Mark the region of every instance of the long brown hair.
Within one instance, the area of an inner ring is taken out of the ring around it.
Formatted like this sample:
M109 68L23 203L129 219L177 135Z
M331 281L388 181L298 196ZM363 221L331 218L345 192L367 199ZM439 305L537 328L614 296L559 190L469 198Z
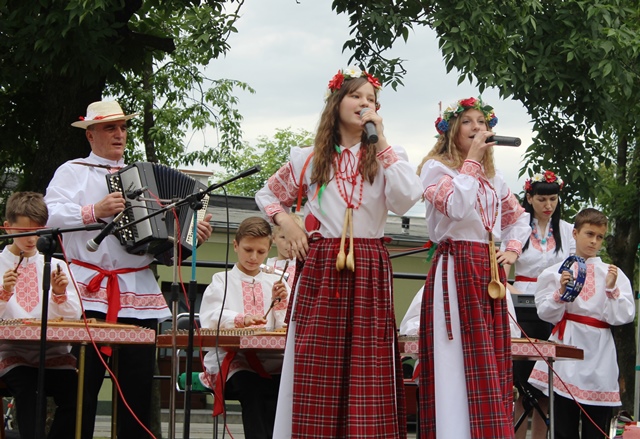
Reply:
M336 151L335 146L340 144L339 119L339 108L343 98L369 82L367 78L362 77L345 80L340 89L332 93L328 98L320 119L314 143L314 152L311 182L321 185L328 183L331 178L331 171L334 162L333 158ZM361 158L359 164L359 171L365 181L372 183L378 171L377 153L375 148L368 144L364 131L361 140Z
M453 169L460 169L465 159L459 149L455 142L459 132L461 116L468 110L466 110L455 117L452 117L449 123L449 130L439 136L435 145L431 151L424 157L417 170L417 174L420 175L423 166L428 160L433 159L438 161ZM481 162L484 168L485 175L489 178L495 177L495 168L492 148L488 149L485 153ZM488 130L490 129L487 122L485 121Z

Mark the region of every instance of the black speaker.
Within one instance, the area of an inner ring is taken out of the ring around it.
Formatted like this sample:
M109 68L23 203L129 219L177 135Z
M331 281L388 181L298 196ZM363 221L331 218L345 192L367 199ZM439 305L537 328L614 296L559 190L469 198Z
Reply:
M536 338L542 340L547 340L551 332L553 325L540 319L538 316L535 304L535 299L533 294L512 294L511 297L512 297L518 323L530 338Z

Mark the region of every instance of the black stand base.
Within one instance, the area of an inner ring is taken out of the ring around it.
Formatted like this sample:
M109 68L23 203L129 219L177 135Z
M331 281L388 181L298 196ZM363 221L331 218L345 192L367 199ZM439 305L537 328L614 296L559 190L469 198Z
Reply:
M522 403L524 411L517 421L514 427L514 431L518 431L518 430L522 423L526 420L533 409L535 409L544 421L548 429L550 425L550 421L548 415L542 410L536 397L532 394L530 390L524 386L518 381L515 381L515 385L519 393L522 397Z

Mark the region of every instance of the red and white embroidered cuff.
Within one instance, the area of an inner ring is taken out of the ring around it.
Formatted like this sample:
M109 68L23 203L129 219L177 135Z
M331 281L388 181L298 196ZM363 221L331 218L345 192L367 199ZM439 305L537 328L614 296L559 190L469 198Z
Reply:
M566 303L561 300L561 295L559 290L555 290L557 291L554 291L553 296L554 301L558 303Z
M509 242L508 240L506 247L506 251L510 251L514 252L519 256L521 255L522 251L522 243L516 240L510 240Z
M465 160L460 170L461 174L469 175L477 179L481 178L483 176L482 167L479 162L472 160Z
M92 203L91 205L87 205L82 207L81 209L81 213L83 224L93 224L97 222L95 216L94 206Z
M271 223L275 224L274 221L274 216L278 213L283 213L285 212L282 206L278 203L273 203L266 206L265 207L265 212L269 219Z
M59 294L53 293L52 298L53 296L53 302L57 304L61 304L67 301L67 296L66 292L62 294Z
M382 162L383 168L387 168L393 164L398 161L399 158L390 145L386 149L378 153L377 154L377 158Z
M13 296L13 292L6 291L4 288L4 286L0 286L0 301L8 302L7 301Z
M618 287L616 286L612 289L605 289L606 296L611 299L616 299L620 296L620 292Z

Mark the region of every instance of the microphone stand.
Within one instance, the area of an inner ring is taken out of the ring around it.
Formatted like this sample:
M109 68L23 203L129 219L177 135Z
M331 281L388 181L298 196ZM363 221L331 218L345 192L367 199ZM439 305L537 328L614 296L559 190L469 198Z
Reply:
M177 379L175 366L178 360L177 355L177 343L176 339L177 319L179 295L178 272L179 262L177 257L179 245L178 236L178 220L174 215L174 221L173 270L173 274L171 288L172 316L172 351L171 364L170 385L169 424L168 433L170 439L175 439L175 426L176 422L175 407L175 391L177 383Z
M183 438L190 438L190 418L191 404L192 382L193 356L193 344L195 325L195 306L197 290L196 271L196 259L197 245L194 245L192 249L191 278L188 289L189 323L188 339L186 363L186 374L184 408ZM193 210L196 211L202 208L202 203L200 199L193 201L190 205ZM197 217L194 213L193 218L193 231L194 240L197 240L196 232L197 228Z
M120 227L115 228L110 233L115 233L157 215L162 214L168 211L188 204L194 212L193 219L193 238L195 241L192 247L192 277L189 284L188 294L189 308L188 343L186 354L186 375L185 392L184 415L184 432L183 437L188 439L190 422L193 358L193 343L195 316L195 305L197 289L197 282L195 277L196 263L197 233L197 216L195 212L202 208L202 199L211 192L232 182L249 176L260 171L260 166L256 165L222 182L213 184L203 191L192 194L184 198L170 203L146 215L128 223ZM171 366L172 374L175 372L177 359L175 355L172 355L172 362ZM177 237L174 242L174 264L177 264L176 241L177 243ZM173 325L173 329L172 340L175 340L175 333L176 329L174 318ZM177 284L176 286L176 297L177 295ZM174 392L175 388L170 389ZM174 227L174 231L178 228Z
M37 378L36 403L36 417L35 431L36 437L46 438L45 431L46 409L45 380L45 371L47 336L47 324L49 300L49 292L51 284L51 260L57 244L58 238L61 234L68 232L97 230L105 227L105 224L93 224L80 227L63 229L55 228L40 229L36 231L13 234L8 234L0 236L0 240L4 240L21 237L32 236L39 236L36 246L39 252L43 254L44 258L44 263L42 285L42 300L39 354L39 361Z

